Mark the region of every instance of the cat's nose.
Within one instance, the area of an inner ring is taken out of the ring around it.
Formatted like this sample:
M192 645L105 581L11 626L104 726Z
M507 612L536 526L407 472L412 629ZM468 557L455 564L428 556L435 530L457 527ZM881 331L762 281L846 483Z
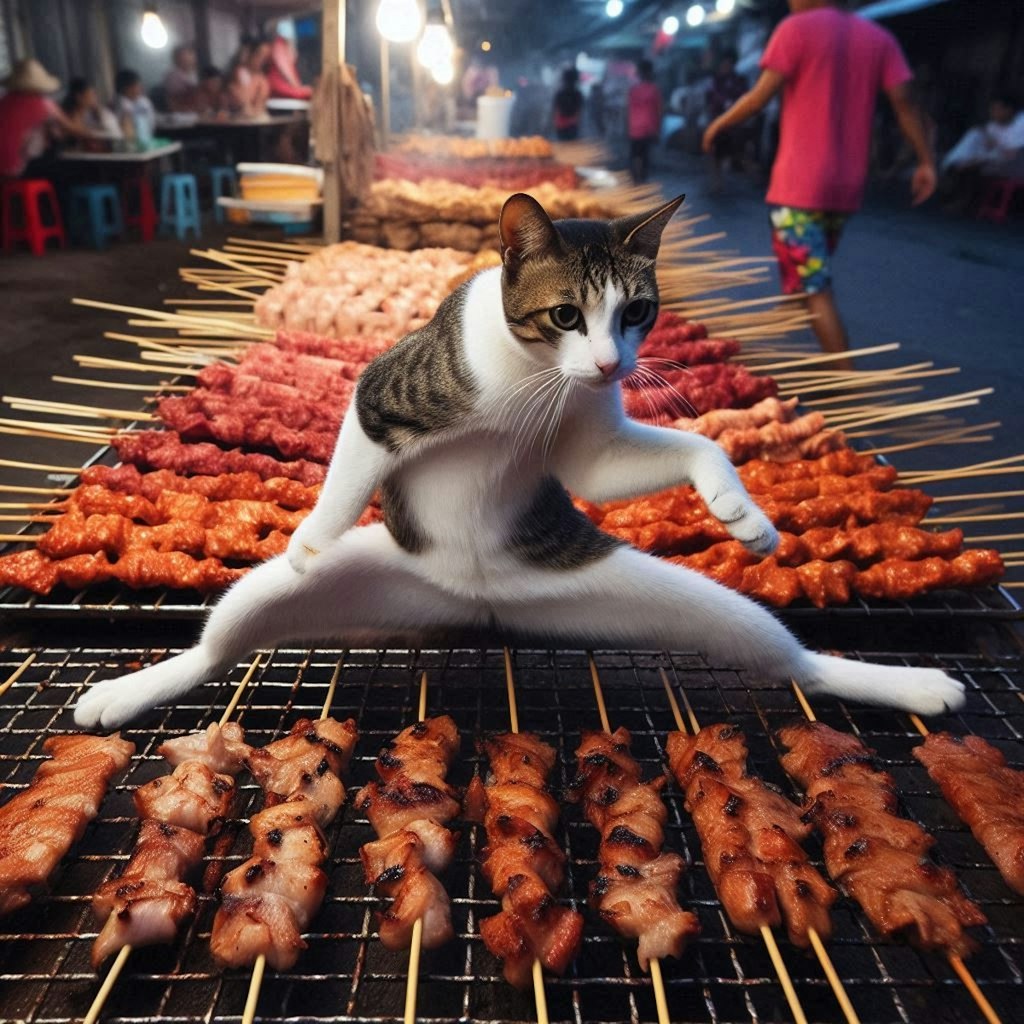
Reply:
M605 378L608 379L617 371L621 364L621 360L617 359L616 360L604 363L596 363L597 367Z

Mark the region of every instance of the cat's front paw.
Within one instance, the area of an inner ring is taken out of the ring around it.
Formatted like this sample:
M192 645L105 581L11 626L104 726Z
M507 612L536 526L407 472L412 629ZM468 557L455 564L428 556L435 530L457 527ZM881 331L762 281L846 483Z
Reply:
M330 543L330 538L321 534L308 517L294 532L289 542L286 552L286 557L291 567L296 573L301 575L306 573L312 563Z
M763 557L770 555L778 546L780 537L774 526L759 507L755 504L745 492L732 490L721 493L708 503L709 511L726 527L730 534L754 554Z

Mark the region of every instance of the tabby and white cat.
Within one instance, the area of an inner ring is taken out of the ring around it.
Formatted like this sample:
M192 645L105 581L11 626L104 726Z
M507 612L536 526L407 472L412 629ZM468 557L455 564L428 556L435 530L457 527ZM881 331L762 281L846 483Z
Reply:
M216 605L197 646L174 658L89 688L74 713L79 726L113 728L233 666L255 647L297 640L479 626L588 644L704 651L715 664L743 667L757 680L774 683L795 679L808 691L928 714L959 707L964 701L962 685L937 670L883 667L808 652L766 609L694 572L642 553L600 532L572 504L565 489L596 502L629 498L687 482L697 489L716 518L751 551L765 556L777 546L777 533L746 492L720 447L699 435L636 423L624 415L619 382L637 368L637 350L658 313L655 262L663 229L682 201L682 196L651 212L609 222L581 220L552 222L536 200L520 193L506 201L499 224L503 266L477 275L444 300L430 324L403 340L365 369L342 428L320 499L283 554L248 573ZM374 492L379 493L386 523L352 529Z

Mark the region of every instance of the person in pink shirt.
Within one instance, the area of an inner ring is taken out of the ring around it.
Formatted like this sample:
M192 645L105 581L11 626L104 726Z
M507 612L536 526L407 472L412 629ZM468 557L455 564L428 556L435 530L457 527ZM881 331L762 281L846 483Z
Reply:
M631 172L635 183L646 182L649 172L651 147L656 143L660 135L662 112L662 96L653 79L654 71L652 61L644 59L638 62L637 71L639 79L629 90L627 105L628 134L630 141L630 156Z
M936 169L921 117L907 90L912 75L897 41L884 29L826 0L788 0L792 13L777 26L761 57L761 74L755 86L707 127L702 148L710 153L718 135L762 110L776 93L783 91L779 144L767 194L775 254L779 261L784 291L788 294L804 293L822 349L830 353L848 350L847 336L833 297L831 260L845 221L861 204L868 167L872 123L878 92L884 92L893 107L901 130L912 146L918 162L910 183L914 206L929 198L936 188Z

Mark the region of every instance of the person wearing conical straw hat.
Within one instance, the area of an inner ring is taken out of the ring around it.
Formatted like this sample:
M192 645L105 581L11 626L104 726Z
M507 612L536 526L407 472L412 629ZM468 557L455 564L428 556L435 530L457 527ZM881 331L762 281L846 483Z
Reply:
M0 83L6 91L0 99L0 177L19 177L26 174L39 174L43 167L44 155L58 133L83 138L92 136L91 132L73 123L49 95L60 89L61 82L49 73L38 60L24 59L16 63L10 75Z

